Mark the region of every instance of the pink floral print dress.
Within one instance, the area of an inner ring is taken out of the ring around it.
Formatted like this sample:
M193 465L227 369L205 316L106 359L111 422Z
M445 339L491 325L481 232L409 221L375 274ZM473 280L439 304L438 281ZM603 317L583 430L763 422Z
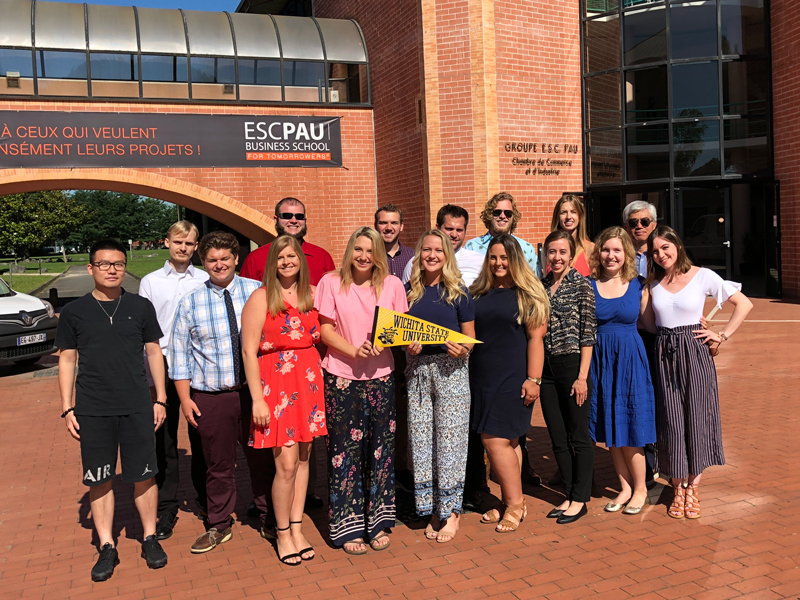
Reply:
M269 448L291 446L299 442L310 442L315 437L327 435L327 431L320 356L314 345L320 338L320 327L317 309L313 309L307 313L302 313L289 305L288 310L274 317L267 314L259 348L259 361L263 398L270 410L270 425L265 429L252 423L249 445L255 448Z

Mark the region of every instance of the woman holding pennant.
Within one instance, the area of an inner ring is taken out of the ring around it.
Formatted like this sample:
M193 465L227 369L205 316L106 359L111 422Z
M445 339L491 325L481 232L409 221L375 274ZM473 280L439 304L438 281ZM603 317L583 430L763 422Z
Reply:
M328 431L327 445L329 464L329 523L331 541L349 554L366 554L368 545L375 551L389 548L388 529L395 525L394 447L395 421L393 358L391 353L370 342L376 306L403 313L408 309L405 291L400 280L390 274L382 238L373 228L361 227L351 235L339 270L324 275L317 286L314 305L319 312L322 340L329 347L323 360L325 400Z
M533 405L539 397L544 358L544 339L549 316L549 302L544 288L525 260L518 242L511 235L502 234L491 239L480 275L470 289L475 301L475 329L477 338L483 342L476 347L470 362L472 405L471 427L480 434L493 471L498 477L504 507L493 508L483 515L481 523L496 523L496 531L503 533L515 531L527 513L521 482L522 454L518 439L530 429Z
M416 511L422 516L432 515L425 532L426 538L441 543L450 542L458 531L463 495L469 428L470 395L467 359L473 347L473 343L457 343L449 340L444 344L422 344L416 340L407 347L409 357L405 373L408 387L408 414L411 451L413 456ZM410 315L474 339L475 333L474 323L475 309L471 295L463 285L449 238L439 230L430 230L421 237L417 245L410 278L406 287Z

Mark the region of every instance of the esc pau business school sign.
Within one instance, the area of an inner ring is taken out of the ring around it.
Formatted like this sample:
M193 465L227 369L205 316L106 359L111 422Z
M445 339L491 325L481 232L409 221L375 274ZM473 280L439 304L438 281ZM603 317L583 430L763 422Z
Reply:
M339 117L288 116L251 116L229 115L122 113L0 111L0 168L137 167L342 167L341 129Z

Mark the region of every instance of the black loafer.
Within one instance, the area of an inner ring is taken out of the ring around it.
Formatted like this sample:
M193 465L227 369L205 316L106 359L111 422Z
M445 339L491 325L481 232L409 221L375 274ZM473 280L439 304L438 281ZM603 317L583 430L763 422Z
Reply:
M145 538L142 544L142 548L141 557L145 559L147 566L151 569L158 569L166 566L168 561L167 556L155 535L152 535Z
M563 515L559 516L556 522L559 524L569 524L575 522L588 513L587 505L586 507L585 503L578 513L574 515Z
M556 519L560 517L564 512L564 510L553 508L546 516L546 518Z
M158 540L164 540L169 538L172 536L174 527L178 520L177 515L172 513L166 513L160 517L156 525L156 531L155 535Z
M114 572L115 567L120 564L117 549L108 542L101 548L98 559L91 572L91 577L92 581L97 582L105 581L111 578Z

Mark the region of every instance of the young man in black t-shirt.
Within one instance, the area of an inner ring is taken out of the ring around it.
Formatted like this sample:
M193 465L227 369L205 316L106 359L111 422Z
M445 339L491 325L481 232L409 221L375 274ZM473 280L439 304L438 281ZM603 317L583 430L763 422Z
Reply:
M58 377L63 414L68 431L81 445L83 483L89 487L92 518L100 540L100 554L91 574L93 582L110 579L119 560L112 533L115 503L111 484L116 471L117 452L121 456L123 480L134 483L134 500L143 524L144 536L141 554L150 568L161 568L167 564L167 557L155 536L158 493L155 478L157 471L154 431L164 422L166 401L164 364L159 344L162 335L153 305L148 300L121 289L126 267L126 250L118 241L106 240L94 244L90 251L90 263L87 267L95 282L95 290L66 305L61 311L56 340L60 352ZM144 347L156 389L156 400L152 402L142 355ZM79 372L76 381L74 368L79 358Z

